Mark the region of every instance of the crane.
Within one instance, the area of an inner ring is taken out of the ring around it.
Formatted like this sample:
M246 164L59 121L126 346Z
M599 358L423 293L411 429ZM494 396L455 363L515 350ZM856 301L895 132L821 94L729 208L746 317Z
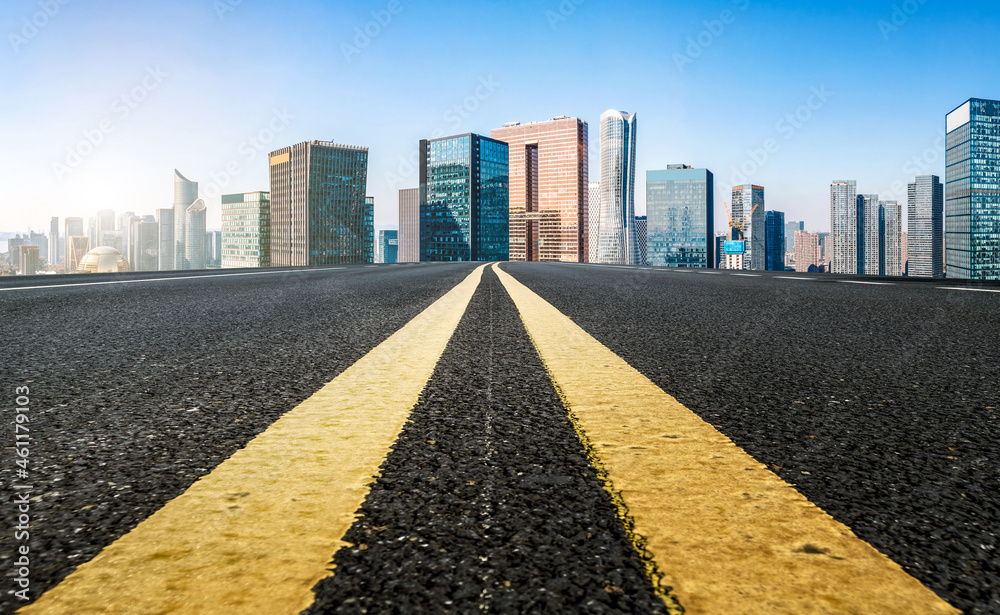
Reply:
M737 223L733 218L729 210L726 202L724 202L724 206L727 216L730 228L737 230L739 240L743 240L743 232L747 225L751 220L754 212L760 204L754 205L751 211L742 222Z

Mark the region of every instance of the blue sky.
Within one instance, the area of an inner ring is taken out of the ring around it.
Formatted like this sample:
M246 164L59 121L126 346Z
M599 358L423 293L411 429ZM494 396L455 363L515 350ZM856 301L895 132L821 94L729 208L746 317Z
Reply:
M0 101L0 231L47 229L50 216L91 215L102 207L145 214L172 204L172 169L196 181L209 204L209 226L220 227L219 194L268 189L266 152L303 140L320 139L370 147L368 192L376 198L376 224L397 223L397 188L417 187L415 160L418 140L434 133L482 133L511 121L538 121L565 114L590 122L591 181L598 180L599 115L609 107L638 113L637 212L645 210L645 171L678 162L711 169L716 176L717 227L726 224L722 206L735 182L764 184L768 206L816 231L829 228L829 183L835 179L857 179L859 191L905 202L905 183L920 173L944 174L943 116L970 97L1000 98L997 68L1000 9L996 3L929 0L803 3L726 0L706 2L502 1L469 2L400 0L349 1L183 0L161 3L126 0L6 0L0 14L0 68L5 92Z

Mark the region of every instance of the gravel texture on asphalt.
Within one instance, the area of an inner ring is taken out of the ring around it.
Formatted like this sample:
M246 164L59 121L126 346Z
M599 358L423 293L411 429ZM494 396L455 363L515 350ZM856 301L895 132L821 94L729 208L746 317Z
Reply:
M477 293L359 512L361 516L343 539L352 544L334 555L335 575L318 583L311 614L332 613L662 613L666 612L601 483L521 323L516 308L492 271L487 270Z
M569 265L510 263L503 267L649 378L718 429L874 547L889 556L935 592L969 615L1000 614L1000 357L1000 294L940 290L936 284L898 282L893 286L865 286L841 283L831 277L813 281L785 280L766 274L758 278Z
M14 387L30 386L31 446L27 484L31 485L30 575L32 600L184 490L430 305L472 271L473 264L346 268L341 271L298 271L285 274L178 280L164 282L0 292L0 335L4 350L0 389L3 393L3 489L0 495L0 568L3 581L0 612L10 612L24 603L14 598L13 547L17 512L10 483L15 469L13 422ZM55 281L78 279L59 276Z

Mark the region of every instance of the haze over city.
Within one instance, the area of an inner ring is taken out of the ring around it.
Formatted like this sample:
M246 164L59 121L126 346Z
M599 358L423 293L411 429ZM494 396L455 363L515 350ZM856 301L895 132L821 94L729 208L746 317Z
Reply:
M303 140L323 139L370 148L368 193L375 197L375 225L396 225L399 189L417 186L417 140L437 135L489 131L511 121L530 122L567 114L590 122L590 179L598 180L599 114L611 107L638 114L636 212L645 212L644 171L682 162L715 172L716 229L725 227L724 205L734 184L749 182L766 186L768 206L814 230L829 230L829 187L832 179L855 178L861 191L905 202L906 184L919 174L944 175L944 115L972 96L996 97L996 91L982 91L983 67L996 63L994 40L1000 7L986 2L842 2L803 6L797 3L742 0L687 5L640 2L627 7L606 2L414 3L398 0L333 5L303 0L274 4L232 0L189 0L161 4L14 1L6 3L0 26L9 36L0 64L8 86L0 126L8 144L0 154L0 178L5 186L0 231L45 230L51 216L92 216L99 208L146 213L172 204L174 167L196 182L208 205L208 227L221 227L220 194L268 189L266 153Z

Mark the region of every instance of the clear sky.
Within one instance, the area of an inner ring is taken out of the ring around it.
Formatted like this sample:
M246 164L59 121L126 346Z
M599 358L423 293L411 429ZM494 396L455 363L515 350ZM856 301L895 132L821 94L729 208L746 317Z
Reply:
M47 230L50 216L90 216L102 208L147 214L172 204L174 167L196 182L209 205L209 227L221 227L219 194L268 189L266 152L300 141L318 139L369 147L368 193L376 198L376 224L396 224L399 188L416 187L416 142L433 134L482 133L511 121L538 121L565 114L589 121L591 181L599 179L598 116L610 107L638 114L637 214L645 211L645 171L678 162L711 169L716 176L717 228L726 225L722 207L732 185L746 181L765 186L767 208L786 212L786 220L804 220L809 230L829 230L829 182L856 178L859 191L906 203L905 183L922 173L944 174L944 115L971 97L999 98L1000 6L994 2L891 0L797 2L745 0L682 2L374 0L360 1L173 0L169 2L57 0L4 0L0 13L0 74L4 88L0 103L0 231Z

